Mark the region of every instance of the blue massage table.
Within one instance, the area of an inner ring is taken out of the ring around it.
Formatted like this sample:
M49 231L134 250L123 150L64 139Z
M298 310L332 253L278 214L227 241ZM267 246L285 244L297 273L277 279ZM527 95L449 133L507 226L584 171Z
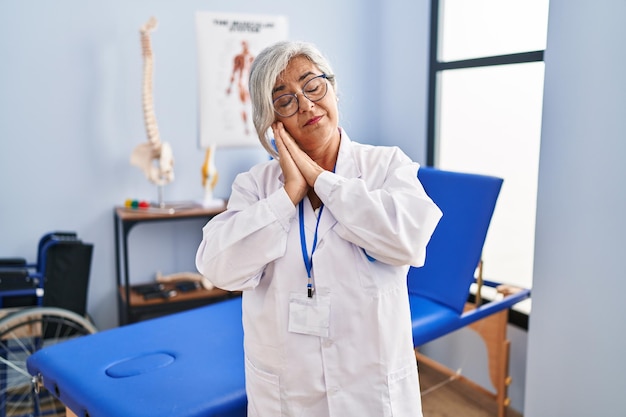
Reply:
M77 417L195 417L246 416L246 410L241 299L236 298L204 307L121 327L82 337L40 350L28 357L27 366L30 375L41 377L43 386L61 400ZM416 347L495 313L507 310L513 305L531 295L525 289L501 300L494 300L469 311L464 311L489 225L502 183L501 179L486 176L445 171L431 168L421 168L418 174L427 192L440 207L444 215L428 247L426 265L421 268L411 268L407 278L413 322L413 339Z
M425 265L420 268L411 267L408 274L409 297L413 321L413 339L416 347L498 312L506 310L530 296L529 289L523 289L503 299L484 304L470 311L464 312L471 286L475 281L475 271L479 264L488 229L503 181L501 178L489 176L445 171L432 168L420 168L418 176L429 196L438 204L444 214L428 245ZM483 284L490 287L496 287L501 283L485 280Z
M241 297L188 311L124 326L75 339L43 349L30 356L27 365L30 375L43 375L43 385L79 417L155 417L246 416L246 400L244 374L243 333L241 321Z

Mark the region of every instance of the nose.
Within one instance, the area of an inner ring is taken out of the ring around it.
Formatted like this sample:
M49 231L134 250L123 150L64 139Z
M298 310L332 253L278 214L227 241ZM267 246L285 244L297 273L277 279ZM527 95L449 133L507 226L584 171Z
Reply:
M314 102L307 98L304 94L300 93L301 94L296 94L296 98L298 102L298 112L301 112L299 113L305 112L309 110L314 106Z

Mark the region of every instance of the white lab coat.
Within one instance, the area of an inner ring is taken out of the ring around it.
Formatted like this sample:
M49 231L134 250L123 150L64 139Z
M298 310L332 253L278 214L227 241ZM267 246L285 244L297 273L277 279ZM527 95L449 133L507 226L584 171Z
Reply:
M317 246L313 256L314 297L325 297L331 301L327 337L288 332L291 293L306 294L307 275L301 248L298 211L284 191L280 166L275 160L260 164L235 178L227 211L213 218L203 229L203 239L196 256L197 269L218 287L230 290L243 290L243 315L248 417L325 417L418 417L422 416L418 375L413 345L406 281L408 265L423 266L426 246L441 216L441 211L426 194L417 177L418 164L414 163L398 148L370 146L352 142L343 131L335 172L324 172L316 179L315 190L324 205L319 225ZM308 252L310 256L317 217L305 197L304 216Z

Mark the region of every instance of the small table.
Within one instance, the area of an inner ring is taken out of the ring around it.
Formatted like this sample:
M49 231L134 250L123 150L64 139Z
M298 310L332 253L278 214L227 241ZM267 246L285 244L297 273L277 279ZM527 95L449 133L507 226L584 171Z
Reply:
M208 220L225 210L225 205L219 207L205 208L198 204L190 203L168 205L163 208L130 208L118 206L114 208L115 245L116 267L116 278L118 290L118 317L119 325L124 325L140 320L142 315L160 315L196 307L231 297L232 293L218 289L208 290L200 289L187 293L180 293L176 296L169 299L161 299L145 300L131 291L129 279L129 258L128 237L132 228L139 223L172 221L199 218L204 218Z

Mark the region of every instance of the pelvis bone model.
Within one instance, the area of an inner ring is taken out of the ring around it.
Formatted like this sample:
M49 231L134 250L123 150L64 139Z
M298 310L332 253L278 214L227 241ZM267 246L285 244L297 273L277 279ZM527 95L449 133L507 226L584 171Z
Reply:
M174 177L174 162L172 150L169 144L161 142L154 110L152 89L153 79L153 56L150 37L150 32L156 28L157 24L157 20L152 16L147 23L142 26L140 30L142 51L144 64L143 83L143 102L144 118L148 140L148 142L140 144L133 150L130 160L131 164L139 167L150 181L155 184L160 186L165 185L173 181Z

